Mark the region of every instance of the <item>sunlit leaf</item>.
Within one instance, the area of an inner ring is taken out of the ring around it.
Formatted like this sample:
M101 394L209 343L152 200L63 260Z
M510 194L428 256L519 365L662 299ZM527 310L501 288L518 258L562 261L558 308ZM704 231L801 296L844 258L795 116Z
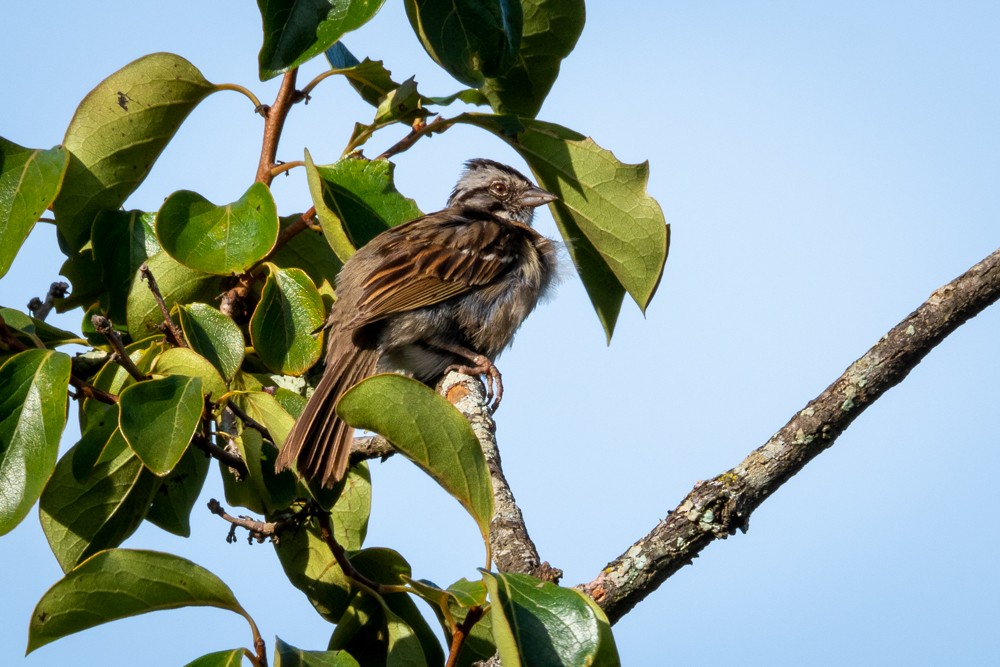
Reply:
M227 385L216 368L206 359L190 348L170 348L157 357L153 366L153 371L156 375L169 376L183 376L200 379L202 391L206 397L219 398L227 392Z
M226 275L243 272L261 260L275 244L279 227L275 204L268 187L260 182L253 184L241 198L231 204L215 205L197 193L182 190L169 196L157 213L155 225L158 240L166 252L185 266L207 273Z
M99 211L118 209L145 177L155 161L187 116L214 88L188 60L169 53L154 53L135 60L99 83L82 101L69 125L63 143L71 157L62 188L53 206L59 231L70 252L74 252L83 247L90 238L92 224Z
M47 150L25 148L0 137L0 277L6 274L22 244L43 212L50 207L58 192L68 165L69 154L63 147L57 147Z
M72 570L44 594L33 612L29 629L28 652L65 636L111 621L153 611L192 606L211 606L235 612L252 621L228 587L216 575L188 560L169 554L150 551L112 549L98 553Z
M274 667L359 667L359 663L349 654L344 651L308 651L297 648L282 641L279 636L276 640L274 651L275 660Z
M122 391L119 404L121 411L119 423L122 432L130 447L149 470L162 477L174 468L187 448L200 422L204 406L201 379L179 375L135 383Z
M71 370L70 358L65 354L44 350L28 350L14 355L0 367L0 455L0 535L8 533L25 517L40 495L56 463L59 441L66 423L67 391Z
M189 448L181 458L179 462L167 476L163 478L162 483L154 497L146 518L151 523L170 533L184 537L189 537L191 533L190 516L204 484L209 470L210 459L205 453L195 448Z
M282 0L258 0L258 5L262 18L264 37L258 60L261 80L267 80L303 63L323 52L348 32L359 28L374 16L385 0L308 0L304 1Z
M427 472L465 507L475 520L488 547L489 523L493 513L492 485L483 453L469 423L454 406L427 386L411 378L395 374L381 374L369 378L344 393L337 406L337 413L354 427L368 429L384 436L407 457Z
M243 335L238 325L229 317L211 306L201 303L194 303L180 306L179 311L179 322L186 340L192 349L211 362L226 380L231 380L242 365L245 347Z
M241 667L243 664L243 659L245 654L244 649L240 648L233 649L215 652L202 656L184 666L187 667Z
M268 262L269 274L250 322L250 332L255 351L267 368L274 372L287 375L300 375L310 368L319 358L322 347L322 336L311 333L320 329L325 320L325 309L321 296L308 276L300 269L282 269Z

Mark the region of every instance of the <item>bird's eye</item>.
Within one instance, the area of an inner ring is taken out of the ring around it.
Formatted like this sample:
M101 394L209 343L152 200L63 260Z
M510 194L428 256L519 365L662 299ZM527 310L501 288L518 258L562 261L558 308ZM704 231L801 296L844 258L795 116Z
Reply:
M502 197L506 195L508 191L508 187L507 184L501 181L495 181L490 185L490 189L492 193L498 196Z

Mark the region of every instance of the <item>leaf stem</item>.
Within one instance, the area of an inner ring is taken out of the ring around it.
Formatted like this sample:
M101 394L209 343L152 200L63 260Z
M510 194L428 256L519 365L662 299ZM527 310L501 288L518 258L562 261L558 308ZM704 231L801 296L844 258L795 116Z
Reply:
M305 166L305 162L300 160L287 162L277 165L271 169L271 176L273 177L297 167L301 167Z
M228 90L238 92L247 97L254 105L255 109L259 113L263 106L255 94L248 89L238 84L230 83L222 83L215 86L216 90Z

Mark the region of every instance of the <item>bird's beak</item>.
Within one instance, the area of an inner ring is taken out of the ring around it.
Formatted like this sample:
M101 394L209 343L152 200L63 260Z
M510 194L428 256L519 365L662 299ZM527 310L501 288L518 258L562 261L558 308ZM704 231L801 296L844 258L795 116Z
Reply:
M543 189L536 187L532 187L523 193L520 198L519 202L522 206L531 207L537 207L548 203L558 199L557 196Z

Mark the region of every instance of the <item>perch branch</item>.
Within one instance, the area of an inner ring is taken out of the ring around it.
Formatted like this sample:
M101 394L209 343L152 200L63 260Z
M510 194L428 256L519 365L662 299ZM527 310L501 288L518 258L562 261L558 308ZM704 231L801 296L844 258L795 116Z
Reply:
M108 341L114 351L112 358L135 379L139 381L147 380L147 376L137 367L125 349L123 342L120 335L114 328L113 324L110 319L100 314L92 316L91 321L97 332L103 335Z
M541 561L536 548L527 531L523 517L503 472L495 437L495 421L487 408L483 384L479 379L451 371L440 383L440 391L469 421L482 447L491 477L494 496L494 515L490 525L490 543L494 561L499 571L506 573L528 573L545 580L556 582L561 578L562 572Z
M1000 249L953 281L931 293L929 299L886 334L834 382L788 421L778 432L731 470L696 485L679 506L654 528L601 571L594 580L578 587L596 600L614 623L713 541L746 529L751 512L834 441L859 415L889 389L899 383L939 343L955 329L1000 299Z

